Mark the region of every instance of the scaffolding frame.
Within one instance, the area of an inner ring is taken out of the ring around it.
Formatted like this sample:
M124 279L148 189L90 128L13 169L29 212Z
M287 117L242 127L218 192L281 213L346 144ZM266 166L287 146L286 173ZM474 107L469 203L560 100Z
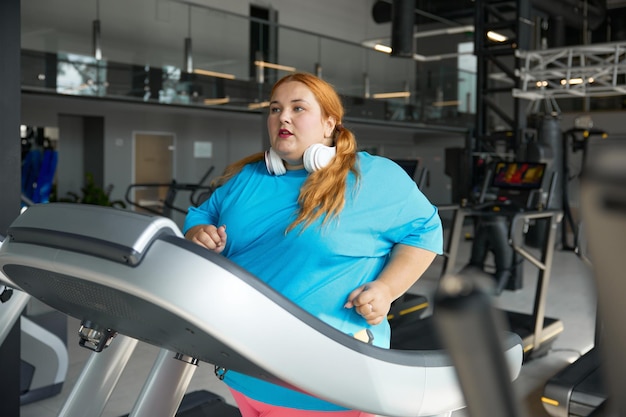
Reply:
M535 100L550 98L566 98L626 95L626 42L616 42L532 51L517 50L516 55L521 61L521 66L516 72L521 81L520 88L513 88L514 97Z

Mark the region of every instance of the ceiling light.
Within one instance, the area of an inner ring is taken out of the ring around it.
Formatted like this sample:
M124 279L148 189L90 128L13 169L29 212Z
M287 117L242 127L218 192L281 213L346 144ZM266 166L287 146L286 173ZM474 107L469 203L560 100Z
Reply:
M218 98L208 99L204 99L204 104L207 105L215 105L226 104L230 102L230 98L229 97L225 97L223 98Z
M474 31L474 26L470 25L427 31L418 31L414 33L413 37L417 39L418 38L445 35L449 35L472 32ZM445 59L457 58L462 55L473 55L473 51L468 51L466 52L460 52L442 54L427 56L414 53L412 57L415 61L423 62L432 61L437 61ZM392 48L386 45L385 42L389 44L389 38L377 38L375 39L366 40L361 43L364 47L373 49L377 51L389 54L392 52ZM500 36L500 39L506 40L507 38L494 32L496 36Z
M568 85L566 84L572 85L576 85L583 84L584 81L583 78L572 78L568 80L566 79L562 79L561 81L561 85ZM594 81L595 80L591 77L587 79L588 84L589 83L593 83Z
M451 100L449 101L437 101L432 103L433 106L436 107L457 106L461 103L457 100Z
M466 26L451 27L426 31L419 31L415 32L414 37L415 38L431 37L433 36L455 34L461 34L475 31L473 25L464 25Z
M487 31L487 38L493 41L498 42L505 42L508 38L505 36L499 33L493 31L489 31L488 33Z
M235 79L235 75L231 74L212 71L199 69L195 69L194 68L193 73L214 77L229 79Z
M439 29L424 31L421 30L414 32L413 37L414 39L429 37L444 35L462 34L472 32L474 31L474 25L466 25L464 26L459 26ZM363 46L372 48L376 49L376 45L379 44L384 47L387 47L381 42L390 42L390 37L379 38L362 41Z
M380 93L374 94L373 93L372 98L377 99L399 98L403 98L410 97L411 93L408 91L401 91L399 92Z
M392 48L388 46L381 44L376 43L378 44L374 45L374 49L377 51L389 54L392 52Z
M249 109L258 109L262 108L269 107L270 103L269 101L265 101L261 102L255 103L250 103L248 106Z
M259 67L264 68L262 67L280 70L290 72L295 72L297 68L293 67L287 66L256 60L258 61L254 61L254 64Z

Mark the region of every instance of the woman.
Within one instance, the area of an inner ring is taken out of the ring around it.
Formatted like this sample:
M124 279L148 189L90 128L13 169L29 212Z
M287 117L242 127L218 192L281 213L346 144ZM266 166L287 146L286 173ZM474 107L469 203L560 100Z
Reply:
M357 151L355 136L342 125L343 109L339 96L329 84L310 74L296 73L282 78L273 86L267 123L271 146L269 151L253 155L228 167L213 196L198 208L190 208L183 230L188 239L229 258L317 317L344 332L360 338L365 332L374 338L368 342L389 348L390 329L386 318L392 302L412 286L442 250L442 229L437 210L424 196L402 168L388 159ZM234 372L227 372L224 379L231 390L243 416L368 416L360 411L346 409L311 396Z

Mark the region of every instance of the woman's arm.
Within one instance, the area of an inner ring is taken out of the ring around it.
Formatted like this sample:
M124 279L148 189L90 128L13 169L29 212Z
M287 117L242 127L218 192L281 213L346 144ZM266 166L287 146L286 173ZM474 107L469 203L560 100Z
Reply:
M347 308L353 308L367 320L369 324L374 325L381 323L389 312L392 302L403 294L419 279L432 263L436 256L434 252L424 249L402 244L396 244L393 248L388 262L375 281L359 287L351 293L345 306Z

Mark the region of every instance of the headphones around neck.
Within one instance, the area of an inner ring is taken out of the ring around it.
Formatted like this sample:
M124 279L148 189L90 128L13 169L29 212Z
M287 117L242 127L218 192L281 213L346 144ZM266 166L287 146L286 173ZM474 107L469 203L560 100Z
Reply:
M313 172L326 166L336 154L336 147L330 147L319 143L312 145L306 149L303 155L303 161L306 171ZM265 161L268 172L273 175L283 175L287 172L283 161L273 148L271 148L265 152Z

